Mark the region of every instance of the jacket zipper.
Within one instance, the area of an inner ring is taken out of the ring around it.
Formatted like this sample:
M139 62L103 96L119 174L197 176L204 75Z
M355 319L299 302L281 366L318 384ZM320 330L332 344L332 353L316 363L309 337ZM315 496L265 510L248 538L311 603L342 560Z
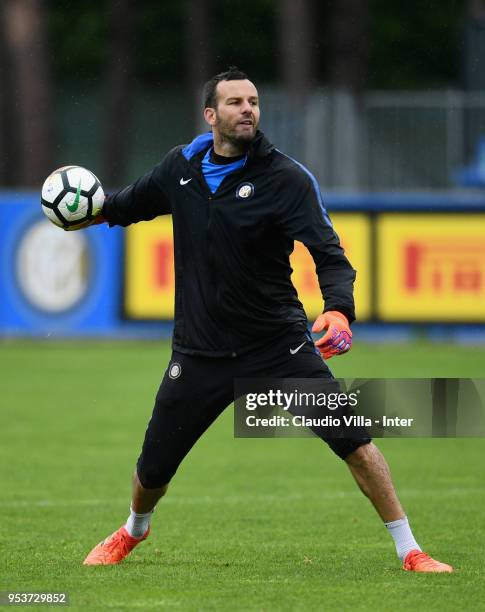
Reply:
M206 193L208 198L208 222L206 230L208 235L210 235L210 230L212 210L211 204L218 196L211 191L207 183L201 170L194 168L191 163L192 170L195 174L199 183ZM238 356L234 348L234 343L231 333L228 328L227 333L228 345L231 353L231 357L234 358ZM219 311L220 318L223 319L222 310L220 303L220 295L218 286L215 286L215 292L216 304ZM210 243L208 244L209 252L209 263L212 269L216 269L214 263L213 249ZM230 174L229 177L233 178L243 174L243 171L247 168L247 164L235 172Z
M212 192L208 197L208 220L207 229L209 257L209 264L212 270L216 270L215 259L213 252L212 240L210 240L211 235L210 228L211 224L212 208L211 204L214 199ZM229 329L227 329L226 335L231 356L233 358L237 357L237 353L234 349L233 339ZM215 290L215 299L220 319L224 319L220 302L220 293L218 285L216 283Z

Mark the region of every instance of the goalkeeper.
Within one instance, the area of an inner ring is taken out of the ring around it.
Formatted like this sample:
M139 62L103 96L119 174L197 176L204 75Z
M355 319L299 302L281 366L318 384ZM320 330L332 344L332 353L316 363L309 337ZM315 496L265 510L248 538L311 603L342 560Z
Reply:
M184 457L204 432L233 400L234 378L316 378L333 380L324 359L347 352L353 343L350 325L354 319L353 283L356 275L344 254L325 209L317 182L306 168L275 148L258 129L260 114L258 92L245 73L233 68L212 78L205 86L204 117L211 131L169 151L159 165L125 189L107 197L99 221L123 226L172 213L174 230L175 272L175 320L171 359L161 383L134 476L131 509L127 523L95 547L83 562L87 565L117 564L149 535L151 515ZM346 438L320 434L337 456L345 461L359 487L371 501L395 543L397 553L406 570L422 572L452 572L452 568L421 551L397 497L385 459L363 429ZM307 329L307 319L291 280L290 256L295 239L305 244L314 259L325 308L314 324L312 332L323 335L314 343Z

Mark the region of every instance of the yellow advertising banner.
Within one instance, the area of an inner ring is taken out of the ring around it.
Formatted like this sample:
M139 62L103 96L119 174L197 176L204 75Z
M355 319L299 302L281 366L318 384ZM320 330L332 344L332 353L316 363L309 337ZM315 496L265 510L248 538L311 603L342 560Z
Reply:
M138 319L172 319L174 314L174 274L172 221L170 216L163 216L149 222L136 224L129 227L126 232L125 297L125 311L128 317ZM348 257L358 272L355 292L357 316L360 321L370 317L370 223L366 214L332 214L332 220ZM292 278L308 317L312 320L323 310L323 302L316 275L314 263L306 248L301 243L295 243L295 249L291 257L291 264L294 271Z
M174 269L172 216L161 216L149 222L135 224L128 227L126 233L125 272L125 312L128 317L138 319L172 319L174 315Z
M347 256L357 273L354 296L356 304L356 314L359 321L367 320L370 316L371 307L370 242L370 221L368 216L364 214L346 213L336 213L331 216L332 222ZM313 321L323 310L323 301L315 270L315 265L309 252L302 243L295 242L295 248L290 260L293 271L292 280L298 292L299 298L303 305L309 319Z
M381 214L377 221L378 246L377 261L378 301L377 305L378 317L386 321L485 321L485 214L400 214Z

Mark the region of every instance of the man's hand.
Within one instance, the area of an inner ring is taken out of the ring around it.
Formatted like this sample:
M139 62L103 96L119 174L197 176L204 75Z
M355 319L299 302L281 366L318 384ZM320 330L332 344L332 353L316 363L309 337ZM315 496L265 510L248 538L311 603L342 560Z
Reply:
M341 313L337 311L328 311L318 316L312 328L312 332L318 333L327 328L327 333L321 338L314 343L319 350L324 359L328 359L335 355L338 355L349 351L352 345L352 333L349 327L347 318Z
M62 228L66 231L74 231L88 227L92 225L96 225L98 224L105 223L106 221L102 214L98 214L93 218L89 220L79 224L72 226Z

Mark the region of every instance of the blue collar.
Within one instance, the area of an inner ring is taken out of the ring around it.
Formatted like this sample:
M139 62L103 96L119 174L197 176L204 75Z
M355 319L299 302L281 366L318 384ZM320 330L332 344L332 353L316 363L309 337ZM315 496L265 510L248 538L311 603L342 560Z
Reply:
M211 147L213 143L213 136L212 132L208 132L198 136L189 144L181 152L188 161L198 153L206 149Z

